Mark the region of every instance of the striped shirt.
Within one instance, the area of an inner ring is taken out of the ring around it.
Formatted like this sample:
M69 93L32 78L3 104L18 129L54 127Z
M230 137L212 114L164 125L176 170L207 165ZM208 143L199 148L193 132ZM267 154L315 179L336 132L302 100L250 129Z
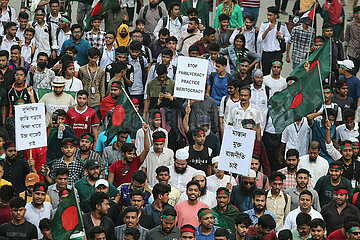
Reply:
M260 0L243 0L242 3L242 7L255 8L260 8Z

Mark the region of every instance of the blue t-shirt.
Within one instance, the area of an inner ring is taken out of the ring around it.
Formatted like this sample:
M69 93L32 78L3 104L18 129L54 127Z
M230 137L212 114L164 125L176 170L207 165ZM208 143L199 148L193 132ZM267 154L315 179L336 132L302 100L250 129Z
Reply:
M91 48L90 44L87 40L81 39L79 43L77 43L71 38L66 40L65 40L63 44L61 49L61 53L66 53L66 49L70 46L75 46L78 51L78 52L75 58L74 57L74 61L78 61L79 65L82 66L88 63L88 58L87 54L89 49Z
M218 73L216 73L214 77L214 81L212 87L210 95L215 101L218 107L220 104L222 97L228 94L228 73L222 78L220 77ZM207 81L207 85L211 85L210 79L210 75Z
M326 128L322 123L322 122L317 120L313 120L313 125L311 126L312 130L312 140L314 141L318 141L320 144L321 151L320 152L320 156L326 159L329 163L333 161L334 161L327 151L326 148ZM330 130L331 141L335 139L336 128L335 125L332 124Z
M105 135L106 131L104 131L99 134L96 147L96 151L98 152L102 152L103 150L107 145L106 146L107 136ZM113 144L113 143L117 141L117 136L115 135L113 139L110 143L109 146ZM131 143L131 139L129 134L127 141L126 139L127 144L128 143Z
M359 97L360 99L360 81L356 76L352 76L349 78L345 79L345 78L342 74L339 78L339 80L346 80L348 87L348 92L347 96L348 96L354 99L352 108L355 109L356 109L357 105L357 101Z

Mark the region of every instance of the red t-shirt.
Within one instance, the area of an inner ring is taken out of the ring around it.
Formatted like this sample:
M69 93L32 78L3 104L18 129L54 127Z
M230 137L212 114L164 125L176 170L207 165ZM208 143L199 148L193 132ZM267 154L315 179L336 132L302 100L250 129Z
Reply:
M76 136L80 139L82 133L89 132L91 132L91 127L99 125L97 116L95 110L89 107L86 107L84 111L80 112L79 112L75 106L67 111L66 119L65 124L70 125L73 130Z
M124 164L122 160L119 160L112 164L111 165L109 169L110 172L114 173L114 186L117 187L124 183L130 183L131 181L132 175L135 171L139 169L142 164L140 161L140 156L138 156L134 158L132 163L128 164Z
M264 237L263 236L264 240L278 240L277 236L274 230L272 230L268 235L267 233ZM255 231L255 229L254 225L252 226L250 226L248 231L248 235L250 236L254 236L257 235Z
M342 229L342 228L339 229L331 233L328 237L328 239L333 240L333 239L338 240L345 240L348 238L343 234Z
M9 204L6 208L0 207L0 225L1 225L10 221L14 219L13 218L10 211L10 207Z

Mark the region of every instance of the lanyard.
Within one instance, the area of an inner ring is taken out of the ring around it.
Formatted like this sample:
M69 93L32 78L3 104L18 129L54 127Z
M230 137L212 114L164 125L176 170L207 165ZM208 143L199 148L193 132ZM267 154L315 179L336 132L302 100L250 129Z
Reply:
M113 60L109 55L106 47L105 46L105 51L108 58L109 58L111 62L114 62L115 60L115 51L113 55L114 55L114 56ZM110 52L112 52L113 49L112 48ZM95 78L95 77L94 76L94 78Z
M71 82L69 90L70 92L73 84L73 78L74 78L73 76Z
M219 37L223 46L224 45L225 45L224 41L225 43L227 36L227 29L225 32L225 37L223 40L221 36L220 27L219 29Z
M94 76L94 78L92 78L91 73L89 70L89 66L87 66L87 71L91 82L94 82L96 78L97 72L98 72L96 68L96 70Z

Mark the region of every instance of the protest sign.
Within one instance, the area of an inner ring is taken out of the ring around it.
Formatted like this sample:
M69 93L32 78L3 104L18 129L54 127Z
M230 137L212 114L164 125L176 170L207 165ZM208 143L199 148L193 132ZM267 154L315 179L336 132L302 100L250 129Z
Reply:
M208 65L208 60L196 58L191 58L182 56L178 58L178 63L176 75L176 79L174 93L174 97L181 98L199 100L204 100L205 89L207 73Z
M15 108L15 133L16 147L17 151L35 148L47 146L47 140L45 118L45 107L43 103L36 103L32 104L16 105Z
M247 176L249 173L253 151L256 133L256 131L249 130L232 126L225 125L224 132L224 140L221 148L219 160L219 164L218 169Z

